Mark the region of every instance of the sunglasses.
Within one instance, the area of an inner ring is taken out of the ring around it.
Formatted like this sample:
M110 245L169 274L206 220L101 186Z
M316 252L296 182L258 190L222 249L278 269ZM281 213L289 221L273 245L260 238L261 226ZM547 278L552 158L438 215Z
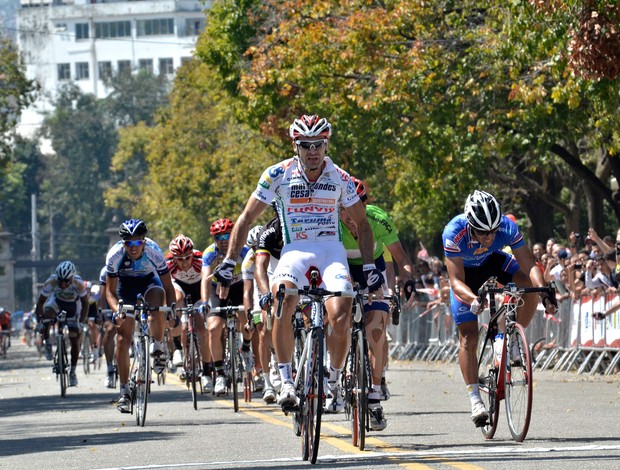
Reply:
M474 229L473 230L477 235L484 236L494 235L497 231L497 229L492 230L488 231L481 231Z
M215 240L220 241L222 241L229 240L230 236L230 233L225 233L227 234L219 234L214 236Z
M185 256L175 256L175 259L181 261L186 261L192 258L194 256L192 255L189 255Z
M60 285L61 283L64 284L69 284L71 281L71 279L64 279L58 278L57 281Z
M304 149L309 149L314 148L318 150L319 149L325 144L327 144L328 140L326 139L321 139L323 140L313 141L304 141L296 140L295 143L300 147Z
M138 247L142 246L145 242L145 240L141 239L143 240L124 240L124 245L127 247Z

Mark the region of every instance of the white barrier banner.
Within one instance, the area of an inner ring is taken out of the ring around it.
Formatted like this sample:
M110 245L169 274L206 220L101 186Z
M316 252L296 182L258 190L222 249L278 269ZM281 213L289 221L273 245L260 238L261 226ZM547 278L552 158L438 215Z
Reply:
M600 314L605 312L606 303L606 299L604 295L599 296L594 298L592 304L592 313L597 315L592 317L593 339L593 346L600 347L605 347L605 329L606 321L603 319L598 320Z
M593 344L593 323L592 319L593 299L591 296L583 296L580 300L581 307L580 312L580 346L585 347L591 347Z
M609 347L620 348L620 310L606 317L605 323L607 331L606 336L606 345ZM620 295L608 294L607 298L606 311L620 303Z

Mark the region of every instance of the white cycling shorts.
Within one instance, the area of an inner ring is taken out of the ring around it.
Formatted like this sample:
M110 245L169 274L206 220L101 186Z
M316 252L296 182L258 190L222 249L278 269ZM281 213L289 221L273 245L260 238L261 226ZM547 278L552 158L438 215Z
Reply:
M273 276L271 283L277 285L283 281L289 281L299 288L310 285L310 272L313 267L318 269L323 282L320 286L331 291L341 291L353 294L353 287L347 264L346 252L341 242L337 241L326 241L317 243L303 242L287 244L282 250L280 259Z

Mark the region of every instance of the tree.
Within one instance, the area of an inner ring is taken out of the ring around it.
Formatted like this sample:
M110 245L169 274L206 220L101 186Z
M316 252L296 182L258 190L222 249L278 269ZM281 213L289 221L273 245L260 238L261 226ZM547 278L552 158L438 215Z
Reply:
M117 140L117 133L113 117L106 111L104 103L91 94L83 94L75 84L69 84L60 89L54 104L54 111L46 117L41 129L43 136L50 139L55 153L44 157L45 178L41 186L40 209L48 216L40 219L49 221L41 226L48 234L51 229L56 233L57 252L64 257L75 257L90 258L104 254L107 247L107 239L104 231L110 221L110 211L105 208L103 200L103 191L110 179L110 164Z
M35 94L39 87L35 82L26 78L24 68L17 50L9 39L0 36L0 175L4 172L10 157L15 127L22 110L34 101Z
M579 28L579 17L568 5L543 15L522 2L439 1L435 2L305 2L293 0L285 2L265 1L261 6L210 17L210 27L198 47L199 56L221 70L239 70L239 100L245 103L240 118L252 124L265 123L260 131L272 136L294 115L309 108L327 116L336 124L332 148L345 168L369 180L374 196L389 207L401 228L428 238L437 233L449 217L461 209L465 193L482 186L498 194L508 208L527 213L537 231L534 240L554 230L553 215L556 210L564 214L563 231L575 230L579 221L575 206L585 192L590 223L599 229L604 199L618 215L606 175L618 148L617 122L618 80L594 80L574 74L575 62L569 62L571 42ZM250 41L226 27L227 23L251 25L257 35ZM224 60L209 50L221 46L228 52ZM216 47L210 31L221 33ZM612 3L600 1L599 11Z
M178 69L168 108L160 109L153 128L143 124L127 128L122 131L118 150L112 162L114 172L119 175L118 184L105 193L108 207L119 207L127 214L144 219L149 227L149 233L165 246L175 234L182 232L191 237L198 247L210 244L209 226L213 220L223 217L235 218L240 214L249 195L255 187L261 170L273 161L266 150L268 143L259 133L234 120L235 104L222 90L221 80L210 69L197 61L190 61Z

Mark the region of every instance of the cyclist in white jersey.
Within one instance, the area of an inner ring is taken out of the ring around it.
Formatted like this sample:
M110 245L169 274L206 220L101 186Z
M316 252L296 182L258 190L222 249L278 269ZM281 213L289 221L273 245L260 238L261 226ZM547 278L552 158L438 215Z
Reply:
M35 312L38 322L43 324L43 333L45 341L45 355L48 360L52 360L52 347L49 337L49 331L51 324L61 311L65 311L71 346L71 365L69 379L69 386L77 386L78 382L76 370L80 349L80 340L82 333L81 323L86 320L88 312L88 291L81 277L77 275L75 265L70 261L64 261L57 266L55 273L44 282L35 308Z
M248 201L233 230L226 258L213 274L224 285L230 282L240 250L244 246L249 228L273 201L282 224L284 246L282 256L274 274L274 290L281 282L288 288L299 288L309 284L310 268L318 268L326 290L354 293L348 270L346 254L342 244L339 223L340 206L347 208L358 228L359 243L364 265L363 269L371 292L378 290L384 282L381 273L375 266L373 256L373 238L364 207L356 193L354 184L347 173L335 165L326 154L332 129L326 119L313 115L305 115L291 123L289 132L296 155L268 168L263 172L256 189ZM282 380L277 404L290 406L297 402L293 381L291 364L293 351L292 315L298 302L298 296L286 296L283 302L282 316L273 326L274 343ZM326 301L327 317L332 332L326 338L331 363L330 383L338 383L348 348L352 299L348 297L334 297ZM329 390L326 406L332 411L339 411L342 407L341 389L337 387Z

